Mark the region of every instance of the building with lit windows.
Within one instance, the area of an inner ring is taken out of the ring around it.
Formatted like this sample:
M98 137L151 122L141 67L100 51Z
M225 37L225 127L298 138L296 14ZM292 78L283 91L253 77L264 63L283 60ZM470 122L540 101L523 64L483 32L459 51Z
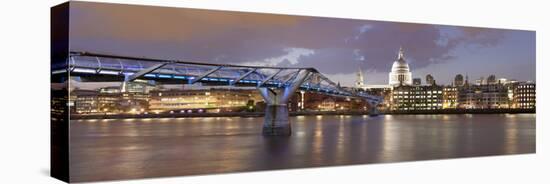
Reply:
M390 86L386 85L370 85L365 88L365 92L371 95L373 95L383 97L383 101L379 104L378 105L378 110L383 111L389 111L391 108L392 90L394 89Z
M120 112L132 114L139 114L147 112L149 109L149 95L150 91L155 90L157 86L150 81L136 80L132 82L123 82L120 88L120 99L118 102L118 108L117 108ZM107 91L116 92L115 89L104 89Z
M84 114L97 113L99 109L98 96L98 91L92 90L86 90L76 89L71 92L70 102L71 100L72 102L70 103L75 105L72 107L77 114Z
M99 89L99 92L102 93L120 93L121 91L121 87L115 86L111 86L109 87L104 87Z
M320 93L310 92L305 92L303 95L303 99L300 94L295 95L289 102L289 110L292 111L354 111L364 111L368 110L368 103L365 101L360 99L354 98L341 97L328 95ZM298 103L303 104L303 108L299 108L292 107L295 102L300 102Z
M393 88L392 96L391 101L391 110L398 111L404 111L427 110L435 110L443 108L443 87L435 85L431 86L398 86Z
M146 94L150 92L151 91L156 89L156 85L153 83L149 81L147 81L139 80L139 79L132 82L123 82L121 88L121 92L138 93L142 93Z
M525 109L535 109L536 107L536 85L535 83L527 82L521 82L514 86L513 91L513 104L514 108Z
M458 87L456 86L444 86L443 89L443 109L452 109L457 108L458 104L457 97L458 99Z
M467 109L495 109L510 108L512 100L508 94L508 88L506 85L498 84L483 84L479 85L469 85L458 89L458 108Z
M120 99L117 104L118 106L117 108L120 112L132 114L140 114L145 112L149 110L148 109L149 94L141 92L121 92L120 95Z
M231 111L237 108L245 108L251 99L254 103L263 100L257 91L253 90L217 89L186 90L172 89L170 90L155 90L150 92L149 109L154 112L161 112L193 110L197 110L201 109L205 111L217 112L224 111Z
M336 104L333 98L326 98L318 104L317 109L317 110L322 111L334 111L336 107Z
M100 90L98 94L97 95L97 101L98 105L97 107L99 112L106 113L118 113L120 112L119 103L121 99L121 94L119 93L111 93Z

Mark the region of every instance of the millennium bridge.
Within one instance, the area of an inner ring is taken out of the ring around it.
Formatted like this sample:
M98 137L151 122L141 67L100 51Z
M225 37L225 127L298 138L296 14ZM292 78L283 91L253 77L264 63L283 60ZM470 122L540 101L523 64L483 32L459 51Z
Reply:
M314 68L284 67L258 66L249 66L225 64L216 64L204 62L158 59L112 55L84 52L70 52L66 66L60 66L52 71L52 75L67 75L73 77L78 77L81 82L130 82L136 80L152 80L164 84L194 84L198 83L209 85L239 87L254 87L258 89L266 104L263 128L263 135L290 135L291 131L289 118L288 101L298 90L315 92L328 95L362 99L369 103L373 111L383 98L357 90L344 89Z

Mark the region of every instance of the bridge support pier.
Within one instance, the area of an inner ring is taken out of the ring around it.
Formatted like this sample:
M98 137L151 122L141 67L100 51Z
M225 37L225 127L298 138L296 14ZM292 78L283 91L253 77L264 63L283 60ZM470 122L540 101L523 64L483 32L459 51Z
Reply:
M262 131L262 134L266 136L287 136L291 135L291 128L289 118L289 113L288 108L286 104L282 105L267 105L264 118L264 123Z
M310 72L309 70L304 70L299 72L290 84L281 89L272 89L268 87L260 87L258 88L266 104L262 134L265 136L291 136L291 127L289 119L289 110L287 105L289 100L294 94L308 76Z

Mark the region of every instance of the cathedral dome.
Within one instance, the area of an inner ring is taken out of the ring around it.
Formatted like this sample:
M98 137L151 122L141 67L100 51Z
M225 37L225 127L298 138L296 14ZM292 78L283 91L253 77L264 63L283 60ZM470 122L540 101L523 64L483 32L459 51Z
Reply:
M401 47L398 54L397 60L393 62L392 68L390 73L389 74L389 85L395 86L400 85L412 85L412 74L410 71L409 66L404 57L403 49Z
M403 54L403 50L401 47L400 49L397 60L393 63L391 72L409 72L409 66L407 62L405 60Z

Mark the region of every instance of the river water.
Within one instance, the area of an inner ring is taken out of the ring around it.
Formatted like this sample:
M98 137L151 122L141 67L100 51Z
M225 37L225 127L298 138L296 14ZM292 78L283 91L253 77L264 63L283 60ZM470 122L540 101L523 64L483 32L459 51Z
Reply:
M290 117L293 135L289 137L262 137L261 132L263 117L243 118L238 117L136 119L88 120L72 120L70 127L70 165L72 181L88 181L188 175L293 168L407 161L497 155L531 153L535 153L535 114L508 114L476 115L466 114L464 115L387 115L375 117L361 116L304 116Z

